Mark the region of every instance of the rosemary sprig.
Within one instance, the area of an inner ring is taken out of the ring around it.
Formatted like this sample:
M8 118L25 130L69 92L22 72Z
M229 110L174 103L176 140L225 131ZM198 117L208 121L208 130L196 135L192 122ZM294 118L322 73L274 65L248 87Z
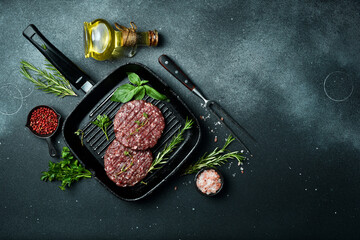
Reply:
M185 170L184 175L191 174L196 172L205 167L211 167L216 168L216 166L219 166L225 164L228 160L229 159L235 159L241 164L245 157L243 156L237 151L230 152L227 148L231 142L235 140L235 138L234 138L230 135L226 140L226 141L224 145L221 149L217 148L216 148L210 153L209 154L205 153L197 162L192 165L191 165Z
M170 143L165 145L164 149L160 152L158 153L156 157L152 163L148 172L155 170L159 169L163 166L159 166L166 163L168 159L168 154L172 152L178 145L180 143L184 140L183 135L184 132L192 127L193 123L193 120L186 118L185 126L180 130L179 131L177 135L173 137Z
M37 88L45 92L54 94L60 97L71 96L77 96L72 89L70 84L49 61L46 65L46 69L50 71L42 70L24 60L19 63L21 63L20 71L24 78L30 81L35 84ZM35 76L30 75L30 71L34 72Z

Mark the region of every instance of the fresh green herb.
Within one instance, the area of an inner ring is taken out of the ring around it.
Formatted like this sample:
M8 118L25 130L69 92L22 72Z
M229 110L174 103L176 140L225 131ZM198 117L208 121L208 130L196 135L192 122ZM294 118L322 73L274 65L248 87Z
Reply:
M172 152L184 139L183 134L186 130L191 129L193 124L193 120L187 118L185 124L185 126L180 130L179 131L177 135L173 137L170 143L165 145L164 149L160 152L159 152L149 168L148 172L155 170L159 169L163 166L158 166L166 163L168 159L168 154Z
M146 185L147 185L147 182L142 181L139 183Z
M83 178L91 178L91 172L83 167L73 156L70 151L68 147L63 147L62 154L62 161L55 163L49 160L49 170L42 172L41 181L62 181L62 185L58 187L62 190L65 190L67 185L69 188L73 182L76 182Z
M71 87L69 81L65 79L57 69L49 62L46 64L46 69L51 71L42 70L23 60L21 63L21 73L24 77L26 79L34 83L37 88L48 93L54 94L60 97L71 96L77 96ZM30 71L34 72L35 76L30 75Z
M146 120L144 121L137 120L133 121L140 127L136 128L133 132L130 132L130 135L132 135L136 133L136 132L140 132L138 131L147 124L149 120L148 118L148 114L145 112L144 111L143 116L144 116Z
M128 151L124 151L124 155L127 156L131 157L131 155Z
M103 116L99 115L98 115L96 120L91 122L93 124L99 127L104 133L108 141L109 141L109 139L107 133L107 128L111 123L111 121L108 116L104 114Z
M216 168L216 166L219 166L226 163L229 159L236 159L241 165L245 157L243 156L237 151L230 152L227 148L231 142L235 140L235 138L234 138L230 135L226 140L226 141L224 145L221 149L216 148L210 153L209 154L205 153L197 162L192 165L191 165L185 170L184 175L191 174L196 172L205 167L211 167Z
M120 172L117 173L117 175L121 175L120 174L127 171L134 163L132 160L133 158L131 154L129 153L131 152L125 151L123 152L125 156L127 156L131 158L131 162L130 163L126 168L125 165L123 165L120 171Z
M75 132L73 133L79 136L81 136L81 145L84 146L83 141L84 135L84 131L81 129L79 129Z
M112 101L125 103L133 99L138 100L140 100L144 98L145 94L146 94L151 97L158 100L164 100L168 101L168 100L166 96L160 93L153 88L147 85L143 85L148 83L149 81L145 80L141 80L139 76L136 73L130 72L128 73L127 73L129 80L132 84L125 84L117 88L117 89L114 93L111 98Z
M122 167L120 171L120 172L117 173L117 175L121 175L120 174L127 171L134 163L132 160L129 165L126 167L124 166L126 165L122 166Z
M135 162L131 161L128 167L127 166L124 170L125 173L134 163Z

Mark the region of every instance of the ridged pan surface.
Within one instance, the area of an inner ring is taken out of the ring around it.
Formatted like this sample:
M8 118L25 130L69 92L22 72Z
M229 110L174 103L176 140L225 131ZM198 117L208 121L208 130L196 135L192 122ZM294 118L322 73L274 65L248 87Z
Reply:
M103 80L97 84L86 94L84 98L67 118L64 123L63 128L63 135L66 143L79 161L85 165L104 186L114 194L123 200L132 201L138 200L148 195L168 178L176 172L186 161L199 143L201 134L199 124L196 118L176 93L172 90L158 77L149 69L143 65L138 63L130 63L120 67ZM107 177L104 167L104 155L107 148L115 138L115 136L112 123L108 128L108 133L110 141L107 140L101 129L91 123L100 114L106 114L113 121L116 113L119 109L122 103L114 102L109 99L118 86L129 83L126 72L134 72L140 76L143 80L149 80L149 85L167 96L170 100L169 102L161 101L145 96L143 100L152 103L160 109L165 119L166 125L162 135L158 142L151 150L155 159L156 156L180 129L184 126L186 118L192 119L195 122L192 128L184 132L184 141L172 152L166 164L160 169L149 173L142 182L130 187L119 187ZM81 144L80 137L73 133L81 128L84 132L83 147Z

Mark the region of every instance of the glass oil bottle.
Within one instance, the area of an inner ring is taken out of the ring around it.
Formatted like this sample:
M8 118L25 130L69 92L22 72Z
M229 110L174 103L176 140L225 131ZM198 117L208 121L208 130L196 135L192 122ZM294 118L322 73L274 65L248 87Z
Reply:
M136 53L138 46L157 46L158 42L158 34L157 30L142 32L136 32L137 28L134 22L130 22L131 29L115 23L116 31L105 19L97 19L89 23L84 21L84 37L85 59L90 57L101 61L124 56L129 57L133 57Z

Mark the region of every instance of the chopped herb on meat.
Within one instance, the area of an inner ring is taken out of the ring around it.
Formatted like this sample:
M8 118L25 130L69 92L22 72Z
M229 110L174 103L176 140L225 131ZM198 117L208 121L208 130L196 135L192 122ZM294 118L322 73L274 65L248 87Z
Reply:
M135 150L143 150L154 147L158 140L160 138L165 127L165 120L159 108L148 102L141 100L135 100L122 105L116 114L113 121L114 123L114 127L115 137L125 146Z
M153 159L152 154L150 150L139 151L135 151L122 145L116 138L110 145L106 151L104 158L104 168L107 175L117 186L124 187L132 186L144 179L147 174L150 167Z

